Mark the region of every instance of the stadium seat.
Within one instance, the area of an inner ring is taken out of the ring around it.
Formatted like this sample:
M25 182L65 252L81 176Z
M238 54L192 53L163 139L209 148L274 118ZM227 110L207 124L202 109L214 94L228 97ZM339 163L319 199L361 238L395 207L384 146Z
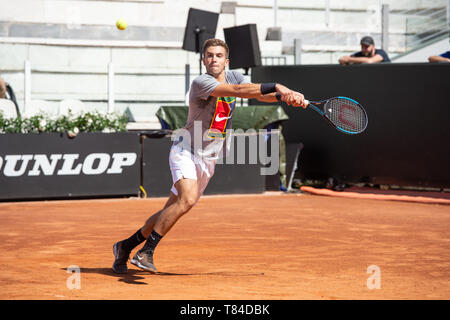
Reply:
M57 114L57 109L51 105L48 101L42 100L32 100L26 107L26 109L23 115L25 118L30 117L41 114L45 114L51 116L56 116Z
M59 115L68 115L69 111L70 110L72 114L77 114L85 112L86 110L84 103L82 101L74 99L68 99L61 101L59 107Z
M4 117L7 118L15 118L18 116L17 115L16 107L13 101L6 99L0 99L0 112L2 112Z

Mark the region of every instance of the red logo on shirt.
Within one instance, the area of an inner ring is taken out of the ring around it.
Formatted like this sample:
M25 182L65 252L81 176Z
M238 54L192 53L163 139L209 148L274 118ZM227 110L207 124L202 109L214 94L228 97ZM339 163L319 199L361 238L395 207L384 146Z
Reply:
M210 128L208 133L208 137L213 138L222 138L222 139L226 137L226 129L230 128L232 114L235 106L236 98L232 97L219 97L217 100L215 112L211 122Z

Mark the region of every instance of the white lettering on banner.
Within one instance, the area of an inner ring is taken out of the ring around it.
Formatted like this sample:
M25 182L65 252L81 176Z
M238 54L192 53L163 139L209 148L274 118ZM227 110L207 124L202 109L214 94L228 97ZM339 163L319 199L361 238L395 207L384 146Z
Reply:
M94 153L87 156L83 164L83 168L82 170L84 174L89 175L96 175L101 174L106 171L110 161L110 158L109 154L103 153ZM96 169L93 168L93 164L96 159L100 160L98 165Z
M114 153L111 155L107 153L93 153L87 155L84 159L80 159L80 154L53 154L47 155L43 154L27 155L8 155L0 156L0 174L9 177L18 177L23 175L34 176L38 176L42 174L46 176L59 175L57 176L72 175L78 175L82 174L89 175L112 174L122 174L124 167L132 166L136 163L137 157L137 153ZM56 171L57 164L60 164L60 169ZM28 172L26 172L29 166Z
M30 176L39 176L42 170L43 174L47 176L52 175L55 169L58 160L62 158L62 154L54 154L50 155L51 163L49 161L46 155L44 154L38 154L33 156L35 161L33 168L28 174Z
M15 177L23 175L28 165L28 163L33 157L33 155L5 155L5 160L4 175L10 177ZM19 170L16 170L17 164L20 160L22 162Z
M73 167L75 160L78 159L79 155L77 154L65 154L67 155L63 155L64 163L63 162L63 167L58 171L57 175L79 175L81 170L82 164L78 164L74 169Z
M137 154L135 153L115 153L112 155L113 161L113 162L110 168L109 170L108 168L107 174L118 174L122 173L123 169L122 167L125 166L131 166L135 163L137 158Z

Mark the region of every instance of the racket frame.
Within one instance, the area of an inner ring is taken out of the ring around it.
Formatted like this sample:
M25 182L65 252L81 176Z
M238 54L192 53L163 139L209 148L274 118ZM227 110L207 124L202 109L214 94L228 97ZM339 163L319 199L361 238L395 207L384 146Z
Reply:
M368 123L368 119L367 114L364 108L356 101L350 98L341 96L336 96L338 97L335 97L320 101L313 101L305 100L306 103L307 101L308 107L310 107L315 111L322 115L326 120L338 130L346 134L352 134L350 135L362 133L367 127ZM329 118L324 110L325 107L328 101L329 101L333 99L343 99L348 100L358 105L362 110L365 116L366 121L365 126L362 130L355 132L349 131L342 128L338 126L334 123ZM322 109L319 107L321 105Z

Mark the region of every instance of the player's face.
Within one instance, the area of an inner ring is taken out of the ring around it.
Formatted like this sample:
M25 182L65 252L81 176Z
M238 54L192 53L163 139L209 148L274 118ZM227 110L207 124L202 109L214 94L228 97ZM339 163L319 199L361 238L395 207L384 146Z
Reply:
M204 54L203 62L206 68L208 74L210 74L216 77L222 73L225 69L229 62L229 60L227 57L225 48L221 46L212 46L207 48Z
M374 45L373 44L369 45L361 44L361 50L362 54L366 57L370 57L373 56L374 49Z

